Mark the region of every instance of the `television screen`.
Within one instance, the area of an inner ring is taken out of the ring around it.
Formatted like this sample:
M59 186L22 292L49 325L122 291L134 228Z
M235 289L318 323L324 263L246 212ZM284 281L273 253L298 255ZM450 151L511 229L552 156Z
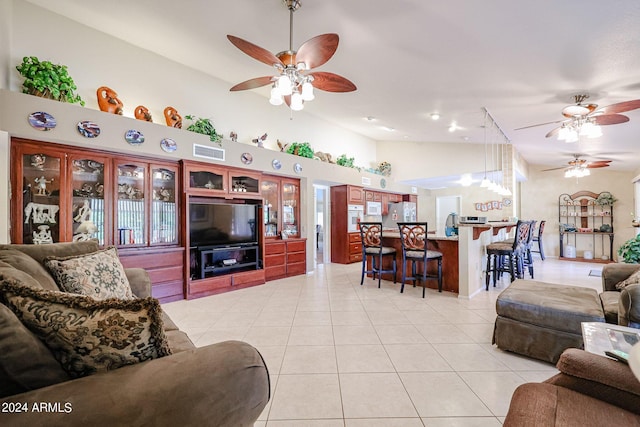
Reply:
M190 246L226 245L248 243L257 243L256 222L256 216L257 206L245 204L205 203L191 203L189 205Z

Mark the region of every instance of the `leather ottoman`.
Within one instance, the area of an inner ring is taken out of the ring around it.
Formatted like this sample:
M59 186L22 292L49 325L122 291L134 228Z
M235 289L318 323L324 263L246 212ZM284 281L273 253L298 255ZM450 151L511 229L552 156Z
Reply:
M556 363L563 351L568 348L582 348L583 344L581 326L581 322L605 322L604 313L598 293L594 289L553 284L530 280L516 280L498 296L496 303L497 316L494 329L493 341L499 348L541 360Z

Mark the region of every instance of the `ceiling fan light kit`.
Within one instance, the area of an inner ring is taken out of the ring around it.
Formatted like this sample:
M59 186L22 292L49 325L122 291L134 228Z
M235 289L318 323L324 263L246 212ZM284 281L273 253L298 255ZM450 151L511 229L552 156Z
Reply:
M282 0L290 15L290 28L289 49L275 54L238 37L227 35L228 40L246 54L257 60L275 68L279 74L275 76L267 76L251 79L233 86L230 91L248 90L268 85L272 85L269 102L273 105L280 105L286 103L294 112L304 109L304 103L315 99L314 88L330 92L348 92L356 90L356 86L349 80L339 75L327 72L306 72L327 62L333 55L338 47L339 35L331 33L316 36L302 44L297 51L293 50L293 12L301 7L301 0Z

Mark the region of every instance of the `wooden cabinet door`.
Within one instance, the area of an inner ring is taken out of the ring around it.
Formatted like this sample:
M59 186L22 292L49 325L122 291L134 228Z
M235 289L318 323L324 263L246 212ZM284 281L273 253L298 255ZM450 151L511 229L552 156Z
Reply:
M252 195L257 196L261 194L261 180L262 176L260 173L250 172L242 170L231 170L228 172L229 192L244 197Z
M274 238L278 236L281 230L281 212L280 208L281 202L281 190L280 179L275 177L265 176L261 182L261 191L263 202L263 213L264 235L269 238Z
M122 247L144 246L148 245L148 201L150 197L150 188L148 184L149 165L144 162L121 160L115 160L116 188L117 192L114 209L115 224L114 239L117 246Z
M214 167L197 163L184 162L184 187L186 192L193 195L210 196L224 196L228 191L228 170L224 168Z
M300 216L300 210L299 206L300 202L300 184L298 179L283 179L281 180L282 188L282 232L287 234L290 237L300 237L300 231L299 224Z
M364 191L361 187L349 186L348 187L348 203L360 204L364 204L365 200L365 196Z
M382 215L387 215L388 213L389 206L388 206L390 202L390 195L387 193L382 193L381 195L382 211Z
M177 244L179 241L178 231L179 217L179 193L178 182L179 173L177 165L159 164L150 164L151 181L151 192L150 225L149 223L150 234L149 239L150 245L156 245Z

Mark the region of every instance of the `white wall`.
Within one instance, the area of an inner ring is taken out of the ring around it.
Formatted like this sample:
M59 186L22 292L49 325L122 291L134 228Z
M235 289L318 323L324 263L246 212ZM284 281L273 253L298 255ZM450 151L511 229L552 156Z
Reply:
M276 139L286 142L309 142L315 150L329 152L337 156L345 152L357 154L358 164L368 164L376 161L376 146L374 141L316 118L304 111L296 113L291 121L287 106L275 107L270 105L267 99L250 91L233 93L229 92L230 84L157 55L23 1L13 1L12 21L11 52L3 52L6 73L6 56L9 55L10 90L21 91L22 78L14 68L24 56L36 56L41 59L67 65L69 73L73 77L88 108L97 109L96 89L101 86L108 86L115 90L124 104L125 115L131 117L136 106L143 105L149 108L155 123L165 124L163 110L170 105L176 108L183 117L188 114L211 118L217 130L227 136L232 130L238 134L240 142L248 142L265 133L269 135L267 146L277 148Z
M578 179L572 178L563 178L564 170L542 172L531 168L529 181L522 183L523 198L521 202L523 219L547 220L543 238L545 255L559 256L559 240L558 197L563 193L572 194L583 190L599 193L605 191L611 192L618 200L614 205L614 220L613 225L615 233L614 246L614 257L617 257L617 248L628 239L634 237L635 233L631 223L632 218L630 213L634 211L634 189L632 183L634 174L630 172L609 171L604 168L592 170L590 176ZM580 240L577 247L578 257L585 250L593 249L596 254L601 251L598 236L595 249L587 247L591 241L591 235L577 236ZM609 248L607 243L604 248Z
M11 44L12 16L11 9L12 11L12 1L4 0L0 2L0 89L5 89L9 87L9 71L10 65L9 61Z

